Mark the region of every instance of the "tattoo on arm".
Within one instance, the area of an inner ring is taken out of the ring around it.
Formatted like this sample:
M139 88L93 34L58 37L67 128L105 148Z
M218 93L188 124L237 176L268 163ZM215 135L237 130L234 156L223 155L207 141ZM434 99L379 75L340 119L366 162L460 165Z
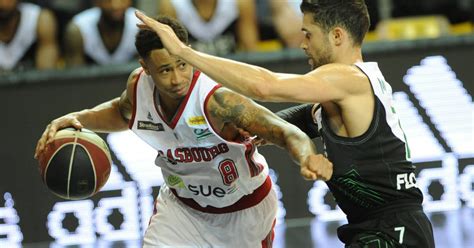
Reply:
M213 118L221 120L224 123L229 122L234 124L238 127L282 147L287 147L287 141L285 135L285 129L292 129L292 126L282 120L268 110L249 99L227 89L221 88L214 93L213 97L213 101L209 101L208 110L210 114Z
M285 121L274 114L267 109L257 104L251 100L227 89L221 88L215 92L208 104L207 109L212 118L219 120L223 123L231 123L245 130L254 135L256 135L281 147L286 148L295 161L300 164L306 159L308 155L315 153L315 147L311 139L295 126Z

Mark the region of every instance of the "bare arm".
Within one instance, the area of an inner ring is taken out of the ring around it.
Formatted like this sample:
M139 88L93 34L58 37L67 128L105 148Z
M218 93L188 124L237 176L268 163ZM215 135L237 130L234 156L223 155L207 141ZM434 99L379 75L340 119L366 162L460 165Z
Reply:
M257 104L251 100L224 88L219 88L211 97L206 106L207 111L210 115L210 120L215 128L219 130L227 123L231 123L238 127L288 150L293 159L301 165L301 174L308 179L323 179L328 180L332 174L332 164L325 158L321 155L316 155L315 147L312 141L301 130L280 118L265 108Z
M139 70L135 70L129 77L127 85L127 90L124 91L121 96L100 104L93 108L67 114L52 121L46 128L38 142L35 153L35 158L38 158L43 151L51 141L55 135L57 131L67 127L73 127L77 129L86 128L98 132L113 132L126 130L128 127L127 119L130 119L132 108L132 100L129 96L134 95L130 91L133 87L139 74Z
M39 16L37 31L38 37L38 44L35 57L35 63L37 69L51 69L55 68L59 55L59 47L57 39L57 23L55 18L52 12L43 8Z
M258 37L258 33L256 12L256 8L255 4L253 0L240 0L236 3L238 3L239 12L239 16L237 24L237 28L239 43L240 47L244 50L251 51L257 49Z
M182 43L176 36L170 27L160 23L138 11L136 16L141 19L144 23L140 28L149 28L157 32L168 51L182 58L202 71L216 81L229 88L237 92L255 99L266 101L317 103L332 101L340 101L346 98L350 94L358 94L370 92L370 87L367 83L367 79L363 73L353 66L340 64L329 64L321 67L305 75L283 75L272 72L264 68L201 53L196 51Z
M84 65L85 63L85 59L82 35L79 28L71 21L68 25L65 32L64 41L64 45L65 49L64 54L66 66L70 67Z

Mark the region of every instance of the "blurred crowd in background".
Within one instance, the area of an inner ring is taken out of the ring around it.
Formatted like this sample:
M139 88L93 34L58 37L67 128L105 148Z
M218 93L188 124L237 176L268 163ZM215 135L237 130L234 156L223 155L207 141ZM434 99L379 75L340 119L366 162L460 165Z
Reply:
M14 72L35 69L61 69L82 66L128 63L137 59L134 43L135 34L138 30L136 24L137 20L133 10L138 9L150 15L170 15L181 21L189 32L191 46L200 51L221 56L238 52L265 52L298 47L302 38L301 25L300 0L36 0L0 0L0 72ZM462 35L473 33L474 13L474 0L366 0L371 17L371 31L366 38L366 42L390 40L437 38L443 36Z

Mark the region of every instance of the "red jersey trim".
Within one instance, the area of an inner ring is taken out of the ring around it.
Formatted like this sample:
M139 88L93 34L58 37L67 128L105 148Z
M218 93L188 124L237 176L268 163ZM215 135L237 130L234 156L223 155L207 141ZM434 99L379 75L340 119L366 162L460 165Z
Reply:
M204 207L200 206L197 202L190 198L185 198L178 196L174 189L170 188L171 192L183 203L191 208L202 212L216 214L221 214L234 212L246 209L254 206L261 202L268 194L272 187L272 181L268 175L264 183L253 191L252 194L246 195L241 198L235 203L229 206L223 207L224 208L219 208L211 206Z
M142 70L138 75L135 81L135 84L133 89L134 91L133 93L134 97L132 105L132 115L130 120L129 121L129 129L132 129L133 127L134 121L136 116L137 102L137 88L139 80L143 72L143 68Z
M244 144L246 146L245 157L250 171L251 177L253 177L259 175L263 170L264 166L258 163L253 160L253 155L255 152L255 146L249 141L250 142L241 143Z
M171 122L170 124L167 120L158 109L158 105L156 101L156 97L153 96L155 108L158 113L162 119L171 129L175 128L185 108L195 86L198 78L199 78L201 72L196 70L193 75L192 81L189 89L185 97L185 98L178 108L178 109ZM155 91L156 90L156 86L154 90ZM153 95L155 95L154 92Z

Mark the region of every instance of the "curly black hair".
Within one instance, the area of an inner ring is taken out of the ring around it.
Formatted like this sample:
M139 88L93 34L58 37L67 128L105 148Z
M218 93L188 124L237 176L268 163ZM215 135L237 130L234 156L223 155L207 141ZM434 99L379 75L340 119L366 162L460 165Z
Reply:
M145 29L141 29L137 34L135 40L135 46L138 52L139 56L143 58L147 58L152 50L165 48L164 47L158 35L153 31ZM188 44L188 33L184 26L177 20L173 18L166 16L160 16L154 19L158 21L171 27L177 36L183 43Z

